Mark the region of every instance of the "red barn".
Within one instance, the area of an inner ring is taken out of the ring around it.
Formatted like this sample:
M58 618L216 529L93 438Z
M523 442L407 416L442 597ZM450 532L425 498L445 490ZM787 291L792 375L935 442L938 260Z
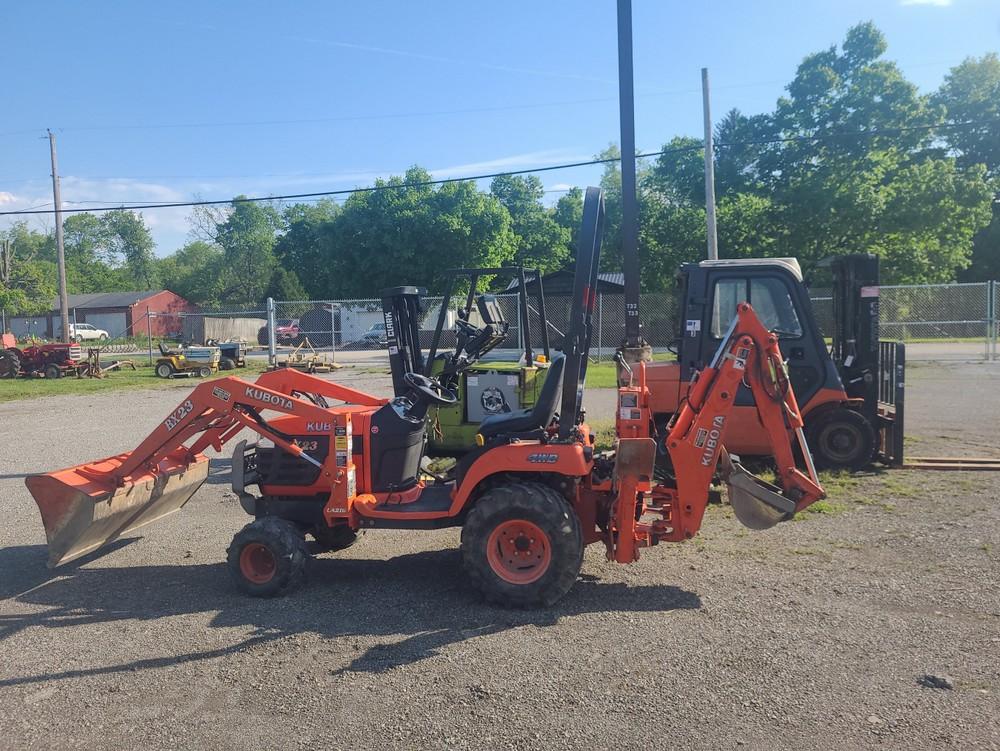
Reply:
M183 318L178 313L198 313L198 307L169 290L75 294L69 295L70 322L87 323L109 332L111 338L145 336L147 330L146 313L156 314L150 317L149 326L154 336L179 336L183 328ZM8 327L16 336L21 337L31 334L47 338L58 338L61 334L61 319L57 297L50 311L36 316L16 316L9 319Z

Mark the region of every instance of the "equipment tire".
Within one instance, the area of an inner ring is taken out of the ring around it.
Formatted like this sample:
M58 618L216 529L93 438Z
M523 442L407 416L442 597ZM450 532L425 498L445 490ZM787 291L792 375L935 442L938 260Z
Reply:
M157 365L155 371L157 376L163 378L170 378L173 374L173 370L172 366L167 363L162 363Z
M211 376L212 372L211 368L207 366L203 366L198 369L198 376L201 378L206 378Z
M584 548L579 518L564 498L549 486L534 482L512 482L492 487L476 503L462 527L461 549L464 566L472 584L489 601L505 607L527 608L552 605L566 594L575 582L581 568Z
M857 412L846 408L837 408L825 412L817 416L808 427L808 441L816 467L820 469L858 471L871 464L876 448L876 435L873 427L864 416Z
M220 358L219 369L224 371L233 370L236 368L236 364L234 360L227 357Z
M309 531L311 535L319 546L325 551L333 552L349 548L357 542L358 536L356 531L345 525L341 524L334 527L318 526Z
M46 379L51 379L53 380L61 378L63 374L61 369L58 365L50 364L45 367L43 372Z
M272 597L290 592L304 581L307 556L301 532L294 524L279 518L269 516L258 519L244 527L234 538L227 551L227 560L230 574L237 588L245 594L257 597Z
M0 378L17 378L20 372L20 360L16 351L10 350L5 350L0 356Z

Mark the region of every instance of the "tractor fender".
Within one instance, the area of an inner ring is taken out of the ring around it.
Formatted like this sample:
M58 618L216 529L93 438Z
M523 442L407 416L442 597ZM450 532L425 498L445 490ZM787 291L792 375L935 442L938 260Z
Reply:
M509 444L497 446L477 455L463 473L460 485L456 488L450 512L453 516L458 515L476 495L476 491L493 476L514 474L521 477L540 476L544 481L553 476L577 478L589 476L592 468L592 450L578 442L567 444L544 444L535 442Z

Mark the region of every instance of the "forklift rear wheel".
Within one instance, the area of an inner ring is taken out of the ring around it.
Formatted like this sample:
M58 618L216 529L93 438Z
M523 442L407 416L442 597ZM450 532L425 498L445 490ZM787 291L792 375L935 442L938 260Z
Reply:
M46 379L58 379L62 377L62 370L56 364L51 364L46 366L44 370L44 375Z
M198 371L198 376L202 378L206 378L210 376L212 372L211 368L207 366L201 366Z
M575 582L582 564L583 548L582 532L577 515L562 496L547 485L531 482L511 482L488 490L477 502L463 526L461 547L464 565L473 584L490 601L506 607L534 607L551 605L565 595Z
M173 373L173 368L167 363L162 363L156 366L156 376L163 378L169 378Z
M220 358L219 369L225 371L232 370L236 368L236 364L234 360L227 357Z
M323 550L332 552L346 549L352 546L357 540L357 533L348 526L342 524L334 527L316 527L311 530L310 533L316 542Z
M876 435L872 426L864 416L857 412L844 408L838 408L822 414L809 426L808 439L816 466L821 469L859 471L871 463L876 447Z
M294 524L275 517L263 517L244 527L234 538L227 552L229 570L235 584L243 593L258 597L271 597L289 592L301 584L305 575L306 554L302 534Z

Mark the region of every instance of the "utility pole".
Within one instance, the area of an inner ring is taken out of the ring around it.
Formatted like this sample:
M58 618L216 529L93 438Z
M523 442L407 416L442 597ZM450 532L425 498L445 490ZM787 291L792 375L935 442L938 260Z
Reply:
M618 0L617 8L619 90L621 149L622 216L621 236L625 287L625 348L633 348L641 346L639 312L638 214L636 179L632 36L632 17L631 0Z
M62 341L66 343L70 341L68 296L67 288L65 262L61 199L57 160L55 137L51 130L48 130L50 148L55 216L55 228L57 252L57 263L59 283L60 308L62 331Z
M701 68L702 80L703 106L704 116L704 143L706 214L708 259L713 260L718 259L718 249L716 211L714 165L714 147L713 128L710 103L709 76L708 68Z
M640 272L638 254L639 217L637 195L632 36L632 0L617 0L619 95L621 146L622 207L622 247L625 293L625 338L620 350L621 362L632 363L652 360L652 350L642 337L639 314L640 302ZM619 386L628 383L628 372L619 364L618 373Z

